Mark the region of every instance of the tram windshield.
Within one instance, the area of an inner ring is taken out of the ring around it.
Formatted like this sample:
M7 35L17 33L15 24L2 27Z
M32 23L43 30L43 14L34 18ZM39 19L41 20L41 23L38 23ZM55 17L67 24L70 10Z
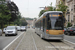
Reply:
M48 20L47 23L47 29L60 30L64 29L63 28L63 24L64 26L63 22L63 18L61 17L50 17L46 20Z

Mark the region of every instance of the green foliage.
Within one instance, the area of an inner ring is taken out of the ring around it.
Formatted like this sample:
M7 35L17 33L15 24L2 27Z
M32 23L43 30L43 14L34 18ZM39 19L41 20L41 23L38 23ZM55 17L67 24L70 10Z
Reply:
M27 24L26 19L23 17L22 17L18 19L13 23L20 26L26 26Z
M22 26L26 26L27 24L26 19L24 17L20 19L21 23Z
M15 19L14 24L19 25L21 24L20 18L21 20L22 17L20 12L19 11L19 16L18 14L16 21Z
M39 18L44 12L47 12L45 10L41 10L39 14Z
M71 27L73 25L69 22L68 21L67 27Z
M52 1L50 5L51 6L47 6L48 10L41 10L39 14L39 18L44 12L49 11L55 11L57 9L52 6Z
M52 1L49 7L48 5L49 10L47 11L54 11L52 5Z
M0 22L2 29L4 24L4 23L8 22L11 17L11 14L9 14L10 11L8 9L7 4L5 4L5 0L0 0L1 1L0 8Z
M33 18L24 18L27 20L33 20Z
M69 6L66 6L63 2L62 0L61 2L58 6L57 4L58 8L57 11L63 11L61 12L65 13L68 7Z

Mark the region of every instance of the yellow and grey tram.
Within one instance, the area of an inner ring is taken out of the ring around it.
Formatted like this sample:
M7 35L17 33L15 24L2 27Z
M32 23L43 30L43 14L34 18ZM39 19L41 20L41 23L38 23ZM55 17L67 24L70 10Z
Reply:
M39 37L46 39L50 39L63 40L64 36L64 26L65 20L63 19L65 19L62 12L60 11L47 11L49 12L45 12L40 18L36 20L35 25L35 32L39 35L41 36Z

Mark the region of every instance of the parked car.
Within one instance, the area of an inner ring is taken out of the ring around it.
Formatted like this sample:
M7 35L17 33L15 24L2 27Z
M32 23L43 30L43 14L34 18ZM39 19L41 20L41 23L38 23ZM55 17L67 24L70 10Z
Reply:
M74 35L75 33L75 27L69 27L67 30L68 34L67 32L67 35Z
M2 36L2 30L0 28L0 36Z
M4 28L3 31L4 34L6 30L5 31L6 28Z
M26 31L26 28L28 27L22 26L21 27L21 31Z
M5 33L5 36L10 35L17 35L17 30L16 26L7 26Z
M67 35L68 31L67 33L67 28L64 28L64 34Z
M21 29L21 27L20 26L16 26L18 31L22 30Z

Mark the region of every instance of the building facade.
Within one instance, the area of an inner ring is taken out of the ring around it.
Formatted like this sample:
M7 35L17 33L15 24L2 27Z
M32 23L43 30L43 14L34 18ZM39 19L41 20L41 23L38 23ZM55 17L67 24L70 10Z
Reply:
M33 19L32 24L33 27L35 27L35 21L38 19Z
M61 2L62 1L63 1L64 5L66 2L66 0L60 0L56 0L56 9L58 9L58 8L57 4L58 6Z
M7 16L9 14L11 14L11 19L8 21L13 21L17 19L19 17L17 17L19 14L19 10L16 4L10 0L6 0L3 2L7 4L5 5L7 5L9 10L10 10L10 12L6 12ZM0 4L4 3L2 2L4 1L0 1Z
M74 27L75 23L75 0L61 0L60 2L60 0L56 0L56 5L56 9L58 9L58 6L57 5L61 3L61 1L63 1L66 6L68 6L67 11L65 14L66 22L66 27L69 21Z
M75 0L66 0L66 5L68 6L66 14L66 18L67 22L69 22L73 24L71 25L75 25Z
M4 0L7 2L11 2L11 0Z

